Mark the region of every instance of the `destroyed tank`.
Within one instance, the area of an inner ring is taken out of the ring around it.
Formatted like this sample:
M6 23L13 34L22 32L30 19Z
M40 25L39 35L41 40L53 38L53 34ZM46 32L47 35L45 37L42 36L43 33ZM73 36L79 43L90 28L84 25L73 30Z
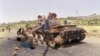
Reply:
M37 38L37 35L40 39L41 37L42 36L43 41L46 42L47 45L53 48L59 45L60 46L64 44L62 43L69 42L79 42L85 39L86 33L85 35L86 31L82 28L78 27L74 24L74 25L69 23L71 22L69 21L66 23L68 24L56 26L49 29L49 31L45 32L44 33L43 29L39 29L32 34L33 36ZM19 37L16 39L21 41L25 39L22 37ZM21 31L20 29L19 33ZM39 36L40 34L41 36Z
M54 38L52 39L54 40L49 41L49 43L50 47L54 47L53 48L57 45L61 45L66 42L79 42L83 40L84 40L86 35L85 36L86 31L82 28L76 27L76 25L60 25L62 26L58 26L51 29L50 32Z
M47 45L53 48L59 45L60 46L64 44L62 43L69 42L79 42L83 40L84 40L86 35L85 36L86 31L82 28L78 27L75 25L59 25L61 26L56 26L50 29L50 31L45 33L45 32L42 31L42 29L39 29L39 30L35 32L35 36L33 33L33 36L36 37L36 33L38 37L40 34L43 38L43 41L46 42ZM16 39L19 40L21 41L25 39L26 38L21 37ZM40 38L40 37L39 36L39 38Z

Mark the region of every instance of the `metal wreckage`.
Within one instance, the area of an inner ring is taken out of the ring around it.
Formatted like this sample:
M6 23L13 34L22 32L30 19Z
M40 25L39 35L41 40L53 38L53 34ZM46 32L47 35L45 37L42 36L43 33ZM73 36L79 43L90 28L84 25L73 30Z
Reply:
M26 44L26 48L28 46L32 49L34 49L36 47L36 43L37 45L39 40L42 44L46 43L46 45L52 48L55 48L57 46L61 46L64 44L62 43L69 42L79 42L85 39L86 33L85 35L86 31L82 28L80 28L75 25L69 25L65 24L67 25L57 25L50 28L49 26L49 30L45 32L43 31L42 27L38 25L38 28L37 26L31 27L29 27L25 30L20 28L17 32L18 37L17 35L17 41L19 41L25 44ZM26 32L28 33L25 33Z

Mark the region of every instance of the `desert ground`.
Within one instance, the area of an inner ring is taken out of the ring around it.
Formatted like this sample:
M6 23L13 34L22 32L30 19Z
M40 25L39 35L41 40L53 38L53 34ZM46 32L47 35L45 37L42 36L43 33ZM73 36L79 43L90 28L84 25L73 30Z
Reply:
M18 55L16 56L100 56L100 26L79 26L77 27L82 27L87 31L86 36L86 37L82 42L78 43L66 43L66 45L57 49L53 49L48 47L45 45L40 44L35 47L37 48L32 50L28 48L22 48L18 50ZM0 36L0 56L12 56L14 50L13 50L15 45L18 45L18 43L15 39L17 35L16 34L16 30L12 29L11 32L7 32L7 31L5 32L7 33L0 34L1 35L2 35L4 36L2 37L3 36ZM4 34L5 34L5 36L3 35L3 34Z

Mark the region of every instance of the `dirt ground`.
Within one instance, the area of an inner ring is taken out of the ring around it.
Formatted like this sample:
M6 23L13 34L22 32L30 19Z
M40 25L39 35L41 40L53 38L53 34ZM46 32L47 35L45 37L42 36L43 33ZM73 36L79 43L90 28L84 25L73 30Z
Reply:
M50 48L45 45L41 45L41 44L36 47L36 49L32 50L28 48L22 48L18 51L18 55L16 56L100 56L100 27L99 29L100 26L97 26L93 28L94 27L85 27L87 26L83 27L87 30L87 34L86 32L87 35L85 39L81 42L79 43L68 43L64 46L59 48L60 49L54 49ZM17 43L19 42L15 41L16 34L16 30L13 30L7 34L5 38L1 39L0 40L0 56L12 56L13 52L14 45L19 44Z

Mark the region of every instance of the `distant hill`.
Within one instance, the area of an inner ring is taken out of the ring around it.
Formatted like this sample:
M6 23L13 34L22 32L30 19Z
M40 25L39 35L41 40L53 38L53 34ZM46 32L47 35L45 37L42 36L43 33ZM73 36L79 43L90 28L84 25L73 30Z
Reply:
M73 17L71 16L64 19L74 19L85 20L98 19L100 19L100 15L94 14L92 14L88 16L81 16Z

